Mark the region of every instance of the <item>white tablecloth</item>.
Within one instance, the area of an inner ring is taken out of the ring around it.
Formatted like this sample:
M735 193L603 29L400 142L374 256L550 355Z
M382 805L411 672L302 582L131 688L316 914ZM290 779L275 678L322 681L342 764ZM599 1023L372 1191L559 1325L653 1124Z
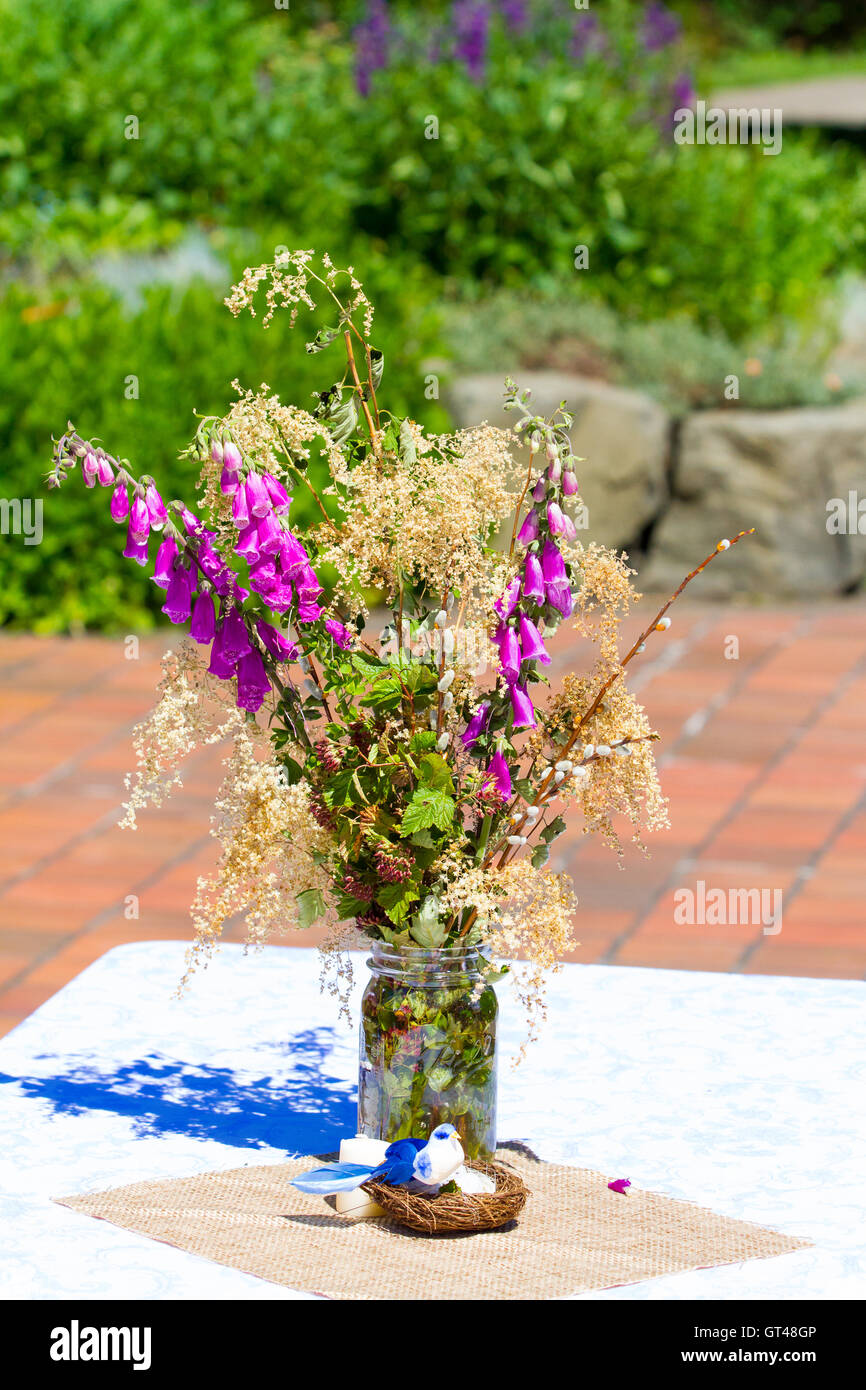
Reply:
M0 1295L7 1298L289 1298L304 1297L54 1205L51 1197L332 1149L355 1127L356 1033L338 1018L335 1001L319 994L317 952L274 947L246 956L238 945L226 947L180 1001L172 997L186 950L181 942L148 942L116 947L87 969L0 1042ZM672 1276L583 1297L629 1299L864 1297L866 1186L864 986L861 982L763 977L596 966L569 966L551 981L549 1019L541 1039L516 1071L508 1063L521 1034L521 1014L509 986L501 988L500 1138L525 1140L542 1158L584 1166L813 1240L817 1248L769 1260Z

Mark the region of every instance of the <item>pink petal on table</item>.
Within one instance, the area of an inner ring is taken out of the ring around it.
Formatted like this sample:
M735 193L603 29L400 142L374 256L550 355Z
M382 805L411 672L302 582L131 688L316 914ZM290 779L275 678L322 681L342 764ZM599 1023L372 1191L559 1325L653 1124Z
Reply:
M631 1185L630 1180L626 1178L614 1180L608 1184L609 1189L623 1195L627 1195L627 1190Z

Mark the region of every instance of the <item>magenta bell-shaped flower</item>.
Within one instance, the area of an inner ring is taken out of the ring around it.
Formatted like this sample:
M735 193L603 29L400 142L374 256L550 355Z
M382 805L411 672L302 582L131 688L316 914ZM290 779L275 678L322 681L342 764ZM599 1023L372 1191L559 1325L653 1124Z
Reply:
M190 619L193 578L191 571L181 564L177 564L174 568L168 586L162 612L166 614L174 624L184 623Z
M465 749L468 751L475 746L481 734L485 729L490 708L490 701L484 701L479 706L467 725L466 729L461 736L461 740Z
M505 620L512 615L516 607L520 593L520 577L515 577L507 586L500 598L495 601L493 606L500 619Z
M211 442L211 447L210 451L213 462L219 464L223 463L223 447L222 443L218 438L214 437Z
M131 559L143 567L148 563L148 539L146 535L143 540L135 537L132 532L131 522L127 534L127 541L123 554L125 558Z
M259 552L263 555L270 555L275 556L281 552L284 532L275 514L271 511L259 520L257 527Z
M579 488L579 482L576 474L572 469L567 469L563 472L562 481L562 488L564 495L568 496L577 495Z
M280 582L273 559L269 557L263 557L250 567L250 582L253 590L265 597L272 591L279 586Z
M103 455L97 456L97 479L101 486L109 486L114 480L114 472L110 460Z
M209 672L221 679L228 679L234 676L236 672L237 659L229 659L224 652L225 623L217 628L211 650L210 662L208 668Z
M483 788L495 787L504 802L512 796L512 783L509 768L502 753L497 751L489 763L483 783Z
M544 477L540 477L534 487L531 494L535 502L541 502L544 498L546 491L546 483Z
M125 483L118 482L113 491L110 506L110 515L115 522L120 522L128 517L130 509L128 491Z
M527 514L517 534L517 539L522 545L527 546L538 538L539 530L539 522L537 512L532 508Z
M549 503L547 509L547 516L549 529L552 534L561 534L564 530L564 517L559 504L554 501Z
M237 661L251 649L251 645L245 624L237 607L233 606L229 609L223 624L222 653L228 661Z
M564 560L557 546L551 540L547 540L543 549L541 563L543 577L546 583L565 581L567 577Z
M551 658L544 645L542 637L534 623L526 615L521 615L519 627L521 652L524 661L537 661L545 665L551 663Z
M262 642L272 656L281 662L293 661L296 657L298 652L297 646L286 638L277 628L261 619L257 619L255 624L257 632Z
M289 511L292 499L282 484L271 474L266 472L261 476L276 515L284 515Z
M563 512L563 534L567 540L572 541L576 539L577 531L574 523L572 519L567 513Z
M161 544L158 550L153 578L155 584L164 590L168 589L178 555L178 546L172 537L167 537Z
M237 472L242 463L242 455L237 445L232 441L225 441L222 446L222 462L225 468L229 469L230 471Z
M257 650L252 648L239 659L237 667L237 702L238 708L254 712L259 710L266 695L270 693L271 688L261 655Z
M295 579L309 564L309 556L303 544L290 532L283 532L280 552L282 574L289 579Z
M574 607L574 598L569 583L565 580L550 582L546 587L547 602L565 618L570 616Z
M260 552L258 525L252 522L240 531L235 546L236 553L249 560L255 560L259 558Z
M162 498L153 482L146 485L145 500L151 527L155 529L161 529L168 520L168 514Z
M246 478L245 487L247 506L250 516L261 519L265 517L273 510L273 506L262 478L255 470L251 468Z
M521 657L519 644L514 629L508 626L500 626L495 638L499 651L501 669L507 680L516 680L519 674Z
M515 729L537 727L534 712L534 707L525 687L515 684L511 688L511 697L513 713L513 725Z
M239 485L238 472L223 467L220 482L221 492L227 496L234 496L238 489Z
M550 464L547 471L549 479L555 483L560 481L562 474L562 466L561 461L557 455Z
M201 591L197 597L192 612L190 630L191 637L197 642L203 644L213 640L215 633L215 610L213 598L209 592Z
M526 557L523 585L523 598L528 599L534 599L540 606L544 601L544 586L541 566L535 553L529 552Z
M333 639L337 646L344 650L351 650L353 643L353 635L345 625L335 619L327 618L324 625L326 630Z
M242 529L250 524L250 517L245 487L239 486L234 494L232 502L232 513L234 524L238 529Z
M308 598L301 594L299 595L298 612L297 610L298 621L302 623L309 623L315 621L322 616L323 609L314 599Z
M130 511L129 528L130 537L139 542L147 540L150 530L150 518L148 508L143 496L136 495L133 500Z
M88 488L92 488L95 484L98 471L98 460L94 451L89 448L86 452L82 461L82 471L85 483Z

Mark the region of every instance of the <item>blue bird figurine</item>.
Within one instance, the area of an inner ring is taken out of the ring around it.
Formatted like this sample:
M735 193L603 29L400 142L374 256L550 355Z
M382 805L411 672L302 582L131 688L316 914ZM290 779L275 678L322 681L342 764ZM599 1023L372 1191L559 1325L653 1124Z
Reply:
M417 1139L404 1139L396 1141L387 1148L383 1161L377 1167L347 1162L331 1162L293 1179L291 1184L301 1191L313 1195L326 1196L355 1189L368 1181L381 1181L394 1186L406 1185L410 1190L431 1192L447 1182L466 1159L455 1127L445 1123L433 1130L428 1141Z

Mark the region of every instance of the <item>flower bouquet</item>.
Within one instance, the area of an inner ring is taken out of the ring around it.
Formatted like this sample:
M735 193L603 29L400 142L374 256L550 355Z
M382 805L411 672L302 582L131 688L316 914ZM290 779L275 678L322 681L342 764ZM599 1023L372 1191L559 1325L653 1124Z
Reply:
M200 467L197 503L163 499L155 480L69 429L56 441L49 485L58 487L77 464L87 487L108 489L111 516L126 528L125 557L152 569L170 622L189 626L189 638L165 658L159 703L135 734L138 758L124 823L179 784L179 764L196 746L224 739L229 746L214 828L223 849L217 873L197 885L190 967L217 944L224 922L241 913L253 944L281 929L323 923L325 960L339 964L330 984L338 993L346 979L346 946L371 941L373 975L362 1004L359 1129L374 1137L398 1141L452 1122L470 1159L491 1154L495 1144L495 973L491 958L522 961L514 974L533 1029L543 1010L542 978L570 946L576 901L569 880L546 864L569 809L616 846L613 816L625 815L639 833L666 823L647 717L626 686L623 673L653 634L668 627L667 602L623 657L617 630L636 598L625 556L580 541L569 509L580 491L565 407L541 419L511 381L505 384L514 430L479 427L436 437L379 404L385 361L371 338L373 310L353 272L302 250L246 273L226 302L235 315L265 301L265 326L278 311L326 313L306 351L343 350L344 364L307 409L283 402L268 387L241 389L226 416L202 418L184 457ZM549 641L566 619L595 645L593 664L548 689ZM292 492L303 489L317 520L300 534L292 519ZM735 535L685 578L682 589ZM528 442L528 464L514 457Z

